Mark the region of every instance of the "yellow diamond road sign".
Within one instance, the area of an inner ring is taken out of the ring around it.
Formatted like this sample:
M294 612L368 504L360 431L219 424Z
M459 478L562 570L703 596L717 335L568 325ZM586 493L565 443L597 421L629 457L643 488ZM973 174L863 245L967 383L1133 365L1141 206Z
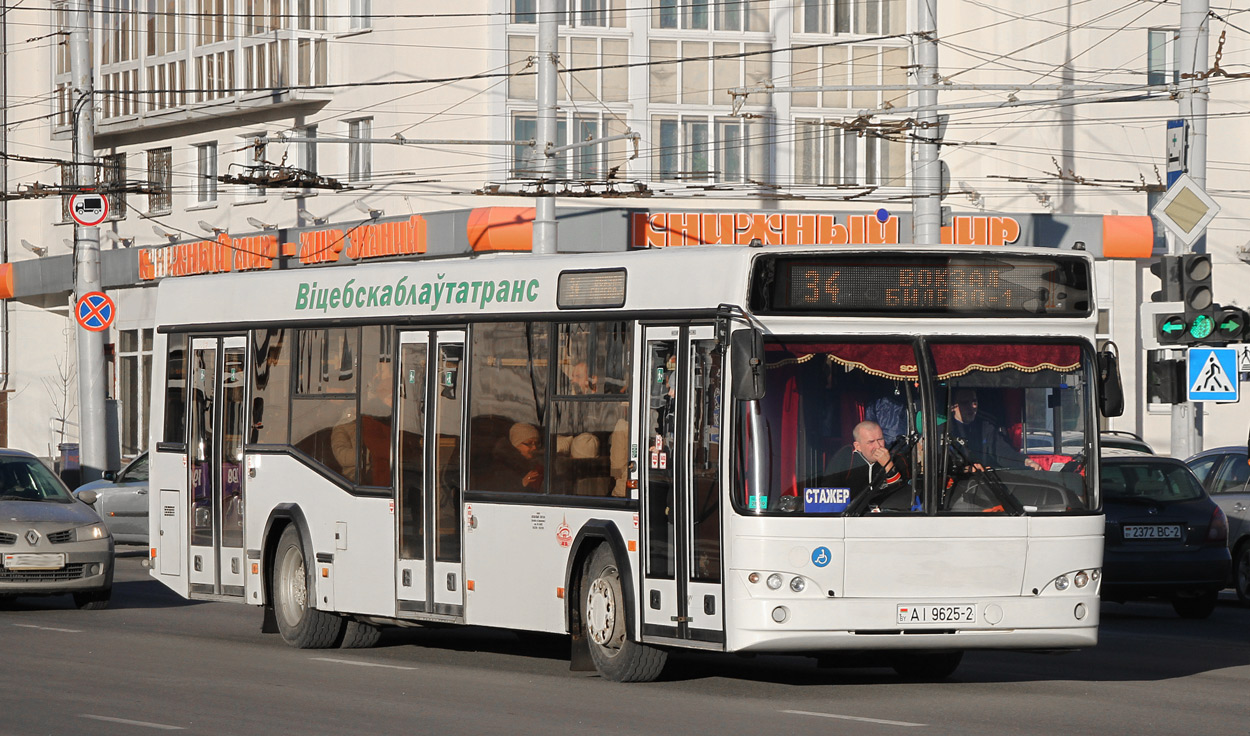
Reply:
M1181 242L1186 245L1192 245L1205 231L1210 222L1220 210L1219 205L1186 174L1182 174L1169 188L1163 198L1156 205L1150 213Z

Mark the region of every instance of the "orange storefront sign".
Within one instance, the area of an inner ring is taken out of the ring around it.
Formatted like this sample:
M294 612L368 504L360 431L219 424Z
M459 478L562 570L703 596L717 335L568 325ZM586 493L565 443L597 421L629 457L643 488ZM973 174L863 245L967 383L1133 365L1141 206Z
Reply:
M756 240L765 245L899 244L899 218L893 215L873 213L858 215L799 213L657 213L640 212L632 214L632 247L671 247L709 244L744 245ZM949 245L1006 245L1016 243L1022 229L1015 218L1007 216L961 216L953 218L953 225L942 228L942 243Z
M297 255L302 264L312 264L338 262L345 249L350 260L361 260L398 255L425 254L427 249L425 217L414 215L406 221L372 223L346 231L336 228L301 232L298 243L280 243L276 234L237 238L223 232L214 240L205 240L140 250L138 254L140 279L147 281L170 277L269 269L278 255Z

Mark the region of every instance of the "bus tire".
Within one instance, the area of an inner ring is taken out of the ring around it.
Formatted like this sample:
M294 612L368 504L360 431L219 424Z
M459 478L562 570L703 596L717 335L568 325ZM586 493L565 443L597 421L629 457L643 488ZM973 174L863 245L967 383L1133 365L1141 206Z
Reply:
M667 660L667 652L632 640L628 631L625 601L618 565L609 547L604 544L598 546L587 561L582 580L582 623L591 657L597 671L605 678L618 682L651 682L659 676Z
M962 659L963 651L950 651L946 652L906 652L895 655L892 659L891 665L897 674L905 680L920 682L944 680L954 673Z
M344 649L371 648L380 640L381 630L379 626L354 620L347 620L345 624L343 638L339 646Z
M274 610L281 636L291 646L302 649L333 647L338 640L345 622L335 614L318 610L313 605L308 587L306 560L300 535L295 525L289 525L281 535L274 558L271 586L273 593Z

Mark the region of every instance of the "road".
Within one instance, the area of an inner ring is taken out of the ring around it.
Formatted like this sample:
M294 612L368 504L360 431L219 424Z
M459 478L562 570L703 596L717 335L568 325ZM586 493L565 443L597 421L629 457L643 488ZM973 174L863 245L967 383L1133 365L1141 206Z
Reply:
M1227 596L1208 621L1182 621L1167 604L1104 604L1099 647L1062 655L971 651L951 680L939 683L905 684L884 668L821 669L805 657L676 654L658 683L622 685L568 669L562 639L476 628L388 629L377 648L362 650L296 650L260 630L260 609L234 604L183 601L146 576L140 554L121 549L112 606L104 611L76 611L68 597L18 599L0 606L0 646L3 652L0 734L293 734L668 734L946 734L1250 734L1250 611Z

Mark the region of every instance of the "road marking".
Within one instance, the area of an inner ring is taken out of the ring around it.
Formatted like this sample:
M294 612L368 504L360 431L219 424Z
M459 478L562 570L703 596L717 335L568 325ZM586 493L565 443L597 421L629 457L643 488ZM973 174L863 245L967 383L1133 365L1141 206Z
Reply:
M786 710L781 713L837 719L886 725L891 725L903 727L924 727L928 724L898 721L843 715L826 713L791 710Z
M17 627L64 633L83 633L82 630L48 627L26 624L12 624Z
M134 726L164 730L186 730L183 727L118 718L88 714L81 714L81 717L96 720Z
M315 661L318 661L366 667L384 668L402 670L416 670L419 668L368 662L363 661L328 658L319 658L311 658Z

